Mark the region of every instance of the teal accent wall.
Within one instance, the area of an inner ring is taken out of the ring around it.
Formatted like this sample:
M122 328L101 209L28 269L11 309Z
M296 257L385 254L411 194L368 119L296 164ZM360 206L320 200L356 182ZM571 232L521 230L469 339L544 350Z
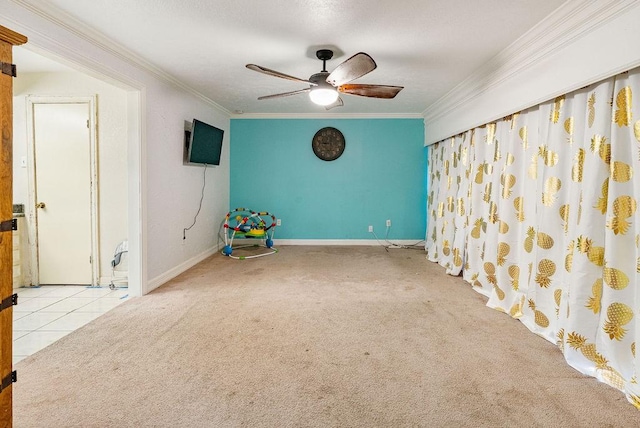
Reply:
M230 134L230 208L245 207L257 211L268 211L281 219L282 225L276 229L275 239L374 239L367 226L372 225L379 238L385 238L387 218L393 222L387 238L419 241L424 239L426 227L426 161L424 143L424 123L421 119L232 119ZM346 147L342 156L333 162L322 161L315 156L311 147L312 138L319 129L329 126L339 129L345 137Z

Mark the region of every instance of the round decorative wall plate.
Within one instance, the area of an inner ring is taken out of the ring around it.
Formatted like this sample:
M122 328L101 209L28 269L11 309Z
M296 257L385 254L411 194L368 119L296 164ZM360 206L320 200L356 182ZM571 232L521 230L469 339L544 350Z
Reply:
M331 161L337 159L343 154L345 147L345 139L342 133L338 129L331 127L325 127L316 132L312 140L312 148L316 156L320 159L326 161Z

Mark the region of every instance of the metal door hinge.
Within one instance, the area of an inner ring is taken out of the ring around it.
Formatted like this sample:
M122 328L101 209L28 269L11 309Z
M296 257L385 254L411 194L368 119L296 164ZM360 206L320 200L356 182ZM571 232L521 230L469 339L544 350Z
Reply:
M16 305L18 304L18 297L17 293L12 295L4 299L0 304L0 312L4 311L3 310Z
M11 385L13 383L17 382L17 371L13 371L3 379L0 385L0 392Z
M0 62L1 70L2 74L8 75L12 77L16 77L17 76L16 69L16 65L10 63Z
M0 232L12 231L16 231L17 229L17 219L10 219L12 220L8 220L0 222Z

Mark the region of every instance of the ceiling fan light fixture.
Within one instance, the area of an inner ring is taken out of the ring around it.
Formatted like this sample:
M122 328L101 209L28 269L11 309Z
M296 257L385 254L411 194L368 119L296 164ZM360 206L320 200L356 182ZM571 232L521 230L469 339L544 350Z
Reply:
M322 106L326 106L334 103L337 99L339 94L333 87L313 87L309 93L309 96L312 102L318 105Z

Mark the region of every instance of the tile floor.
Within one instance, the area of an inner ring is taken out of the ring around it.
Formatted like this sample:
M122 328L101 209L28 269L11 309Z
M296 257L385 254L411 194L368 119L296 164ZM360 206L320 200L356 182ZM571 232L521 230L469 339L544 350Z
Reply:
M14 293L18 293L18 305L13 307L13 364L40 350L66 335L79 328L125 301L128 297L128 290L124 288L112 290L107 287L93 288L85 286L61 286L25 287L14 289Z

